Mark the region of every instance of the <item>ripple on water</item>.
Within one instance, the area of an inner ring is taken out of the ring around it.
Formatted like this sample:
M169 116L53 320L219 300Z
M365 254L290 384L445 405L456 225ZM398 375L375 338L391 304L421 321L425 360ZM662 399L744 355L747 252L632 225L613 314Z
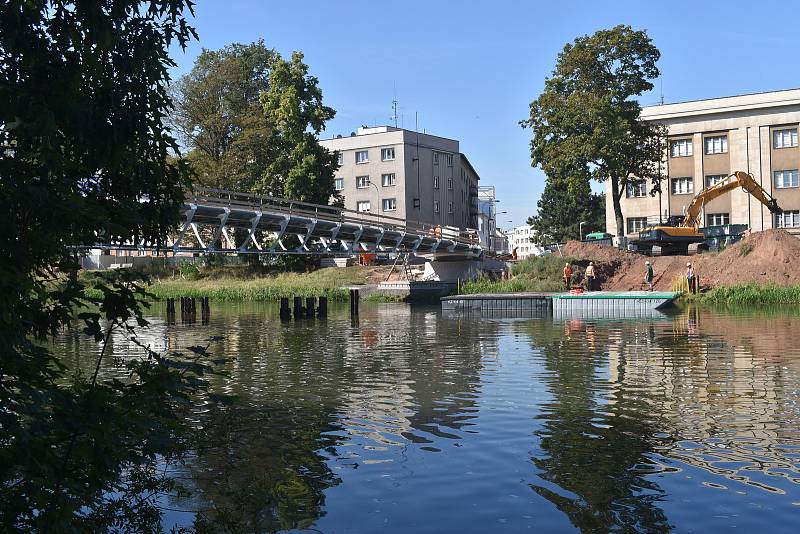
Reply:
M800 318L780 315L729 315L692 309L663 319L595 322L443 316L436 309L391 305L364 305L358 321L351 321L346 309L333 307L328 320L281 323L272 304L213 305L210 325L168 324L156 316L142 340L157 350L173 350L221 335L209 350L231 360L224 365L231 379L214 379L214 390L240 396L240 404L220 412L201 401L192 415L209 439L177 472L194 486L195 497L178 505L224 510L239 530L271 530L312 527L324 531L514 532L533 527L548 531L587 531L746 530L760 528L767 513L771 531L795 531L800 498L800 350L794 338ZM97 347L72 331L59 338L59 349L72 366L90 366ZM118 335L103 377L125 375L124 362L139 349Z

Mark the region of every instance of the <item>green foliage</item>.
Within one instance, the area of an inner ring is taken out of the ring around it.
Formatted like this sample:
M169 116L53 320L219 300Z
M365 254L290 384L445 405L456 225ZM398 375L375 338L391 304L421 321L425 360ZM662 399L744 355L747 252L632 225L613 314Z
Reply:
M394 294L376 293L372 293L360 299L365 302L382 303L393 303L406 302L408 298L401 295Z
M563 290L563 285L557 281L536 280L525 277L515 277L509 280L495 280L483 275L473 280L465 283L461 285L461 294L498 293L533 292L556 292Z
M167 281L150 287L149 291L157 298L161 299L185 296L197 298L207 296L215 300L238 301L277 301L284 297L295 297L326 296L332 301L346 301L349 297L348 289L337 287L331 287L306 283L292 283L277 281L269 279L260 280L216 281Z
M570 189L564 181L550 177L547 181L543 192L537 204L538 213L528 219L528 224L532 225L534 230L534 241L538 244L546 244L580 238L581 222L587 222L583 226L584 235L589 231L605 230L605 194L593 194L588 180L584 180L580 188Z
M558 292L563 290L562 275L565 261L573 261L560 256L548 255L550 256L531 257L521 261L514 265L512 269L512 278L508 280L495 280L485 275L461 285L461 292L465 294L490 293L537 292Z
M269 163L255 190L261 193L326 205L334 194L334 178L338 165L336 153L330 152L318 143L318 136L324 130L326 122L335 116L335 110L322 104L322 92L317 78L308 74L308 67L303 61L303 53L294 51L290 60L284 60L277 54L272 62L269 80L269 89L261 94L261 102L265 119L271 128L271 134L264 148L269 155Z
M191 358L158 355L141 346L141 357L127 359L129 377L124 381L105 379L101 372L111 338L124 337L137 344L135 328L148 326L142 315L144 293L138 277L126 271L105 273L88 282L78 276L74 247L114 236L122 240L162 242L176 223L189 173L184 163L170 158L179 148L163 124L170 104L167 92L170 45L184 46L194 34L182 15L193 8L189 0L100 0L92 2L49 1L0 3L0 190L0 348L0 522L6 530L53 532L160 531L159 494L175 488L162 469L185 451L189 435L183 412L188 397L205 388L205 347L193 347ZM47 340L75 320L75 309L86 333L102 347L90 377L68 372L49 350Z
M329 268L319 269L309 273L283 273L271 275L250 271L246 267L242 269L229 267L203 270L198 278L191 280L164 280L149 287L149 291L157 298L188 296L198 297L205 296L220 300L237 301L274 301L284 297L303 296L327 296L332 301L346 301L349 297L347 286L366 284L365 269L358 266L343 268Z
M523 275L535 279L560 281L562 276L565 263L570 262L574 266L577 260L559 255L552 254L547 256L529 257L514 264L512 268L512 275L517 276Z
M752 245L749 243L742 243L739 248L738 254L741 257L747 256L752 250Z
M310 75L302 53L296 51L288 61L274 50L267 48L262 40L248 45L234 43L216 51L204 50L197 59L191 72L180 79L172 90L176 105L171 117L173 125L190 151L186 159L196 173L198 182L204 185L326 204L335 196L334 175L338 168L337 155L319 145L318 137L336 111L323 105L318 79Z
M260 41L246 45L234 43L219 50L203 50L196 60L192 70L177 81L171 91L175 106L170 116L172 125L188 149L187 160L195 171L198 182L206 186L250 192L258 178L264 173L269 161L269 154L265 149L272 130L264 117L260 101L261 93L268 90L271 64L277 54Z
M753 305L757 306L766 305L779 305L786 304L795 305L800 304L800 286L789 286L783 287L772 284L760 285L751 281L751 283L717 287L702 296L703 301L717 304L736 305Z
M590 36L579 37L571 44L567 44L559 55L555 70L545 82L545 90L530 104L530 118L520 123L532 129L531 154L533 165L541 166L546 174L566 185L571 196L578 197L587 180L593 179L601 182L610 179L618 235L625 233L619 200L631 175L651 182L650 194L660 191L661 170L659 164L662 156L666 131L664 127L640 119L641 107L635 98L653 87L650 81L660 75L655 63L661 55L644 31L634 31L630 26L620 25L608 30L601 30Z

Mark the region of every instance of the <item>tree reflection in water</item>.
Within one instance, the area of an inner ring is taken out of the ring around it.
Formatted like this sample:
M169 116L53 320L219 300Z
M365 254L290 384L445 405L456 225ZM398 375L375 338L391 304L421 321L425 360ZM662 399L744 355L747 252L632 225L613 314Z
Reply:
M534 433L539 438L542 453L531 458L541 479L552 484L531 483L531 488L568 516L573 525L585 532L633 531L665 532L671 529L665 514L657 505L664 493L647 475L663 468L650 458L652 447L647 438L658 427L641 413L652 413L646 399L623 388L610 387L609 381L600 374L608 365L593 325L578 322L565 322L563 333L551 325L538 322L531 323L530 335L541 352L546 371L541 378L553 395L552 402L545 404L537 418L542 421L542 427Z
M338 429L327 406L294 408L260 406L255 409L239 406L210 415L207 432L189 468L192 482L199 494L197 524L203 530L234 532L269 532L286 529L309 528L324 512L324 491L340 482L328 467L322 450L332 453L339 440L332 432Z

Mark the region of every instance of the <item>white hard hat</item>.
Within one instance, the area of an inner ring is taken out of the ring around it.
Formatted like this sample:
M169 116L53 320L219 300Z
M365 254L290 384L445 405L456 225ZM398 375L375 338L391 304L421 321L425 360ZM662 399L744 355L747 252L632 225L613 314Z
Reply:
M689 262L688 261L686 265L687 267L691 266L691 263Z
M650 262L648 261L646 261L646 265L650 265Z

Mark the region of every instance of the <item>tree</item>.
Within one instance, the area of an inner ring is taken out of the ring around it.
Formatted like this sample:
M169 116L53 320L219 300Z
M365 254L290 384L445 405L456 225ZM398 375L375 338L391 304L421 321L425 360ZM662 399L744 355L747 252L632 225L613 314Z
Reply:
M318 79L308 74L308 66L303 63L303 53L294 51L290 60L283 60L278 54L273 60L269 80L269 89L260 96L265 118L271 129L267 147L269 163L257 188L257 192L321 204L328 204L331 197L335 195L334 184L335 173L338 168L337 154L326 149L318 143L318 136L324 130L326 122L335 116L335 110L323 105Z
M640 118L641 107L635 97L654 87L650 81L660 75L656 63L661 54L644 31L634 31L630 26L620 25L608 30L601 30L590 36L579 37L573 44L567 44L559 55L556 67L551 77L546 80L544 92L530 104L530 118L520 124L532 129L531 153L532 165L541 167L549 177L569 183L591 179L601 182L609 180L618 236L624 235L624 222L620 201L630 178L652 181L651 194L660 191L660 162L663 155L666 131L664 127Z
M133 325L146 326L142 313L144 292L133 275L124 271L97 279L91 292L78 272L75 249L112 236L123 240L161 242L175 226L189 174L183 162L169 159L179 148L163 124L168 110L169 49L174 43L182 47L195 35L183 15L193 7L189 0L99 0L92 2L51 0L36 2L3 2L0 7L0 183L0 382L0 522L6 530L55 532L70 531L154 531L160 529L158 504L153 496L173 486L171 481L158 475L160 465L185 451L188 430L183 413L186 398L201 387L205 366L194 360L179 361L143 349L140 357L128 360L129 380L104 380L101 371L108 341L115 332L136 339ZM78 317L100 346L91 377L69 372L48 348L47 339L75 320L74 309L83 310ZM194 350L202 358L203 347Z
M234 43L216 51L204 49L198 57L191 71L179 79L171 90L175 105L170 121L187 150L187 160L195 171L198 183L208 186L250 192L258 178L262 176L268 164L266 145L270 137L270 128L264 117L259 96L268 89L271 64L277 54L260 41L246 45Z
M583 226L584 232L605 229L605 195L592 194L588 179L581 182L573 181L573 189L576 182L580 186L577 191L573 191L565 181L549 178L538 204L538 213L528 219L528 224L532 225L534 230L534 241L538 244L546 244L580 238L581 222L586 222Z

